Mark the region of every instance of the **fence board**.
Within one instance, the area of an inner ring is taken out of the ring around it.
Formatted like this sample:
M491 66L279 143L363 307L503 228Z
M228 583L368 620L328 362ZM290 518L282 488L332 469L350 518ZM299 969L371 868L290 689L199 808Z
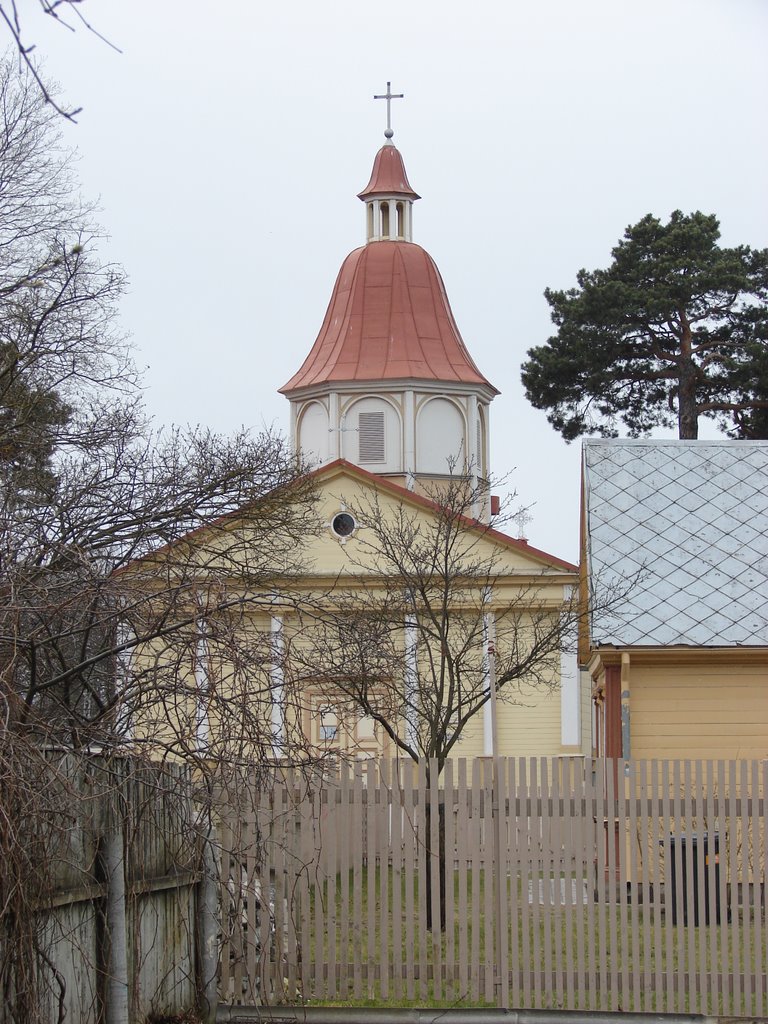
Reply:
M529 967L533 951L531 943L532 913L533 901L531 897L533 881L531 869L531 837L532 831L530 817L527 813L525 818L520 821L517 843L522 912L521 916L522 952L519 970L522 974L523 1005L528 1007L532 1005L531 973ZM519 761L519 792L523 798L527 798L529 794L527 763L525 759Z
M738 812L735 808L729 816L728 828L729 862L729 876L731 880L730 892L731 892L730 934L732 1005L738 1008L737 1013L741 1014L742 992L740 973L740 925L738 905L738 895L734 886L734 879L739 879L739 871ZM728 792L734 795L737 791L737 763L730 760L727 764L728 784Z
M445 969L444 990L446 1002L455 1002L458 995L456 991L455 956L455 901L456 851L454 801L454 780L453 763L450 761L445 764L443 781L445 798L444 811L445 861L444 866L446 874L445 886L447 895L446 901L445 944Z
M469 982L468 971L468 931L470 920L470 914L468 898L468 881L470 858L468 847L469 828L467 774L467 759L461 758L458 763L458 782L457 791L458 799L456 811L458 890L457 920L458 924L458 952L459 958L457 999L462 1000L467 999Z
M406 997L410 1000L415 999L416 945L417 939L415 927L416 913L415 889L417 876L416 871L416 850L417 836L416 811L414 802L415 784L412 761L403 765L401 769L404 826L403 831L405 874L405 949L406 971Z
M481 900L480 896L481 860L480 801L480 780L481 762L476 758L472 763L472 781L470 800L470 818L468 822L468 833L470 845L471 873L471 904L470 981L471 1000L477 1002L480 997L480 914Z

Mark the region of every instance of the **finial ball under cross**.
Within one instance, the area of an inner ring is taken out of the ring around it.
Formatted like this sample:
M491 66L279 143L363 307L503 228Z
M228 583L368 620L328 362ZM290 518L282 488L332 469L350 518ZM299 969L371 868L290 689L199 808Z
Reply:
M391 82L387 82L387 90L386 94L374 95L374 99L385 99L387 103L387 127L384 134L387 139L391 140L394 133L391 127L391 99L404 98L404 94L391 94Z

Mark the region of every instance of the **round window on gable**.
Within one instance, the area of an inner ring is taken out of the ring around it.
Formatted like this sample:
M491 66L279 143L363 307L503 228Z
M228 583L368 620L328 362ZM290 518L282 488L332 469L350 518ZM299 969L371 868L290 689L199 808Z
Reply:
M345 539L351 536L355 530L357 525L353 516L347 512L342 512L335 515L331 523L332 530L337 537Z

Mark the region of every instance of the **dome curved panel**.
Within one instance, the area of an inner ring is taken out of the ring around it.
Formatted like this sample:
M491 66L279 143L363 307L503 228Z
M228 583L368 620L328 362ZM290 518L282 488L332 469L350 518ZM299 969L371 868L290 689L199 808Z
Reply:
M475 365L462 339L452 313L441 276L433 260L423 248L413 243L400 241L382 241L354 250L342 264L319 335L300 369L280 390L283 394L324 383L408 379L479 385L498 393Z

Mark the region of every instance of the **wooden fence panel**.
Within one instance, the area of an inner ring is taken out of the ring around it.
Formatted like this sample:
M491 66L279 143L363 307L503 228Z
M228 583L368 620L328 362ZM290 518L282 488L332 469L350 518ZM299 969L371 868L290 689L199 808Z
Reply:
M448 1005L504 1004L524 1008L759 1016L766 1008L765 862L766 858L766 764L695 762L617 762L574 759L457 760L438 778L434 765L382 761L340 766L306 782L288 774L261 803L258 823L245 817L222 835L231 876L246 895L256 879L268 912L255 916L255 905L229 914L230 928L222 927L222 996L237 1001L324 1000L432 1001ZM247 939L259 926L258 964L249 953Z
M30 1001L38 997L40 1019L58 1020L61 1015L88 1024L102 1019L110 976L127 980L127 1003L132 1019L142 1019L150 1009L171 1014L187 1009L197 998L196 896L199 852L188 772L174 766L153 766L132 758L54 750L41 753L45 760L40 784L50 787L50 807L60 806L60 820L30 830L30 840L48 867L48 886L36 895L37 908L34 920L41 953L34 993L30 987L25 994ZM119 906L120 936L108 934L116 926L117 914L110 918L106 907ZM5 980L4 998L15 1001L11 974ZM115 964L116 949L125 950L125 961Z

